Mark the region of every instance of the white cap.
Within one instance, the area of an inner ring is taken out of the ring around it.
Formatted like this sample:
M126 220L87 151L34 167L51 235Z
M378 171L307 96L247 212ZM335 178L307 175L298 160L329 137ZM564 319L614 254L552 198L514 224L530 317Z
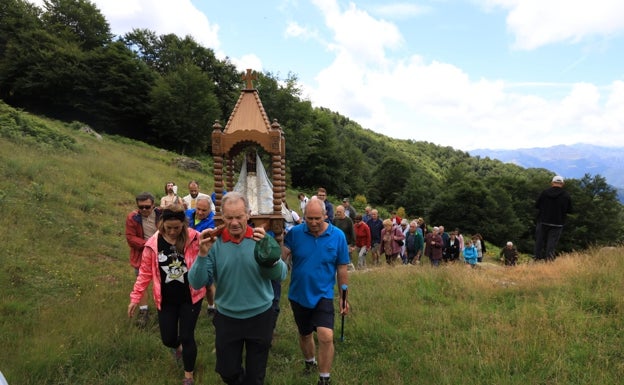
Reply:
M553 177L552 182L553 183L564 183L564 178L562 176L558 175L557 175Z

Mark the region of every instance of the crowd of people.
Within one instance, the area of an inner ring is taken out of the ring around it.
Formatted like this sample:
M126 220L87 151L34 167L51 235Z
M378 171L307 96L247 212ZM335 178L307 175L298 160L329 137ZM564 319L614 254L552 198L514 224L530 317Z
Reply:
M334 209L332 204L327 200L327 191L323 188L319 188L316 196L324 202L328 213L335 213L335 217L327 215L326 220L342 230L345 234L354 263L349 266L359 269L366 268L369 254L372 265L380 265L380 255L385 255L386 264L391 265L398 263L405 265L414 265L421 264L422 256L426 256L433 267L445 263L462 262L473 268L483 261L483 257L486 253L486 243L481 233L476 233L466 239L458 228L448 233L441 224L428 229L422 217L411 220L399 216L396 211L390 211L390 217L384 220L380 219L378 210L367 206L362 215L358 214L355 208L351 206L349 198L344 198L341 204ZM564 226L567 214L572 211L572 203L569 194L563 189L564 183L563 177L557 175L552 178L550 187L541 192L535 204L537 213L534 261L553 261L557 255L555 250ZM509 240L501 250L499 257L505 266L515 266L519 255L517 249ZM308 197L301 192L298 196L303 208Z
M138 194L135 199L137 207L126 217L126 236L130 251L130 262L136 277L127 311L128 317L136 317L138 327L144 327L149 323L148 292L150 285L162 342L184 369L183 385L193 385L195 365L198 353L194 330L205 298L215 331L216 371L225 384L264 384L268 356L279 311L281 284L289 270L286 260L290 262L291 277L288 298L299 333L299 343L304 359L302 369L306 375L318 372L318 385L331 384L330 374L334 353L333 339L334 317L334 287L346 288L348 283L347 266L350 262L348 245L343 231L325 221L327 214L325 201L320 198L305 199L302 218L285 203L282 212L285 224L284 244L280 245L263 226L253 227L248 199L238 191L225 194L221 202L222 225L216 227L214 202L209 195L200 193L198 182L190 181L188 195L180 198L174 181L165 184L165 193L157 207L155 198L149 191ZM339 310L342 315L348 314L349 305L346 300L340 302ZM337 210L338 218L348 218L348 210Z
M459 229L449 232L441 225L427 227L423 218L405 219L393 211L389 218L382 220L377 209L367 206L361 215L346 197L335 207L328 199L326 190L320 187L310 199L303 193L298 194L301 216L284 202L282 212L285 234L283 244L279 244L264 227L253 227L249 200L240 192L228 192L221 201L222 225L216 227L214 198L200 192L197 180L188 183L189 195L179 198L175 182L167 182L158 208L150 192L139 193L135 199L137 208L126 216L126 236L130 251L130 262L136 277L127 311L129 318L136 316L137 325L145 328L150 318L147 293L150 284L162 342L184 367L183 385L194 385L194 370L198 352L194 331L205 299L208 304L207 310L215 329L216 370L225 384L263 384L274 330L279 312L281 285L289 270L291 274L288 298L299 334L299 344L304 360L304 374L318 373L318 385L331 384L330 372L334 356L334 299L336 285L340 298L338 309L342 316L349 314L349 304L346 298L349 270L365 269L370 264L379 266L382 254L387 265L420 265L424 255L433 267L458 262L473 268L483 261L487 246L480 233L465 238ZM553 261L566 216L572 208L569 196L563 189L563 177L556 176L535 203L538 211L535 259ZM510 240L501 250L499 256L506 266L514 266L519 258L516 248Z
M333 220L328 215L325 220L341 230L345 235L353 262L348 265L354 269L362 269L367 268L367 261L370 257L372 265L380 265L380 257L384 255L386 264L391 266L396 264L411 265L420 265L424 255L434 267L443 263L456 262L460 260L473 267L483 260L483 256L486 251L485 241L480 233L475 234L465 243L464 238L458 228L448 234L443 226L435 226L429 230L422 217L411 220L400 217L395 211L391 212L391 216L384 220L380 219L378 210L368 206L364 210L364 214L358 214L356 209L350 203L349 198L344 198L341 205L334 207L326 198L326 190L321 188L313 198L318 197L324 204L328 213L334 212ZM305 207L308 197L300 192L301 207Z

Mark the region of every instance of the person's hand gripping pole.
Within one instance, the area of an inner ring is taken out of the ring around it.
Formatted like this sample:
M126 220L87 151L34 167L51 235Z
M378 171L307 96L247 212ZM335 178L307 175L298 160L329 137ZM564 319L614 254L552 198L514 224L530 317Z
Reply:
M343 342L344 340L344 326L345 316L348 312L348 308L347 297L348 287L346 284L342 284L341 287L340 314L341 312L341 324L340 341Z

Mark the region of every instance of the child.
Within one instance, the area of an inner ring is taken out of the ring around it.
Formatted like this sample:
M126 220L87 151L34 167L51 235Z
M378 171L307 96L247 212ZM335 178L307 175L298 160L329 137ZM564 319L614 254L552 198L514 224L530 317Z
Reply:
M472 241L473 240L468 239L467 241L466 239L466 244L464 250L464 256L465 262L471 266L473 268L475 268L477 263L478 253L478 252Z

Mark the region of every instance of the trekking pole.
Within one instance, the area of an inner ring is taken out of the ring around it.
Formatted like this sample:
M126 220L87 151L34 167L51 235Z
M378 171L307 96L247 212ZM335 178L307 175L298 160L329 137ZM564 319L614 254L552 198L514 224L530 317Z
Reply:
M344 284L342 286L341 284L342 293L341 300L342 304L341 308L343 309L346 308L346 302L348 285ZM345 315L343 312L341 319L341 326L340 341L343 342L344 340L344 327Z

